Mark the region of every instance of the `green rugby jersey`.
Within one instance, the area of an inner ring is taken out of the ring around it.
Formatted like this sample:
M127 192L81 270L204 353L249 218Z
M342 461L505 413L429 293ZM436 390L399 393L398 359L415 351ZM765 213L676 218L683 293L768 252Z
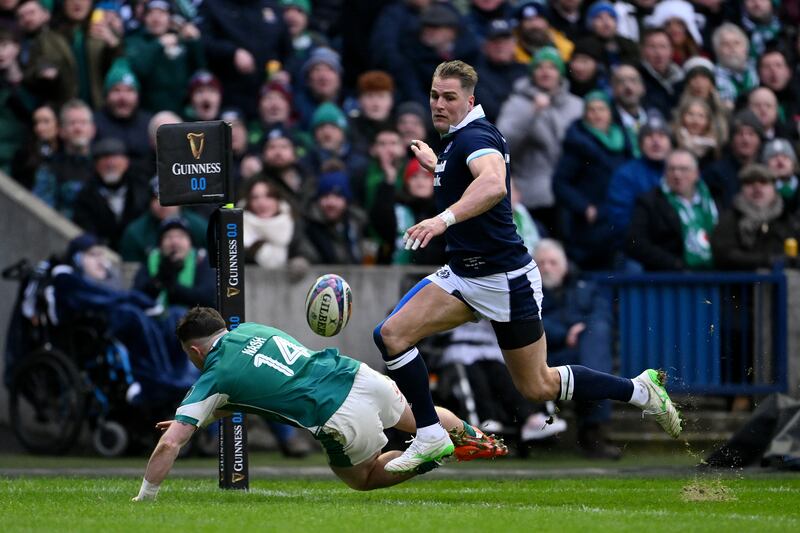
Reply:
M278 329L254 323L244 323L219 339L206 358L202 374L177 409L175 419L198 426L211 422L215 409L248 412L308 429L315 433L339 408L351 390L360 362L342 355L333 347L315 353L301 345L297 340Z

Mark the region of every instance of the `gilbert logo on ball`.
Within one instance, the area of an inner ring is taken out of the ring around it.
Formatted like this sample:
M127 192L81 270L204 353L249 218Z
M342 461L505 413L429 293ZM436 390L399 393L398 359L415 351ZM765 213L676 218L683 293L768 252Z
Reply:
M341 277L335 274L327 274L318 278L311 286L306 299L306 319L311 329L319 335L327 337L334 336L343 330L350 318L352 303L352 291L347 282Z

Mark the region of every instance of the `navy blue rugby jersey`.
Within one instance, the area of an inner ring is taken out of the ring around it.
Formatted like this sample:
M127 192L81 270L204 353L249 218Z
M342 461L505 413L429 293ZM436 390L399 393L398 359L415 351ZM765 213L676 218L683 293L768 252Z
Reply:
M442 211L459 200L474 178L468 167L469 161L487 153L496 152L504 158L506 163L506 187L508 192L503 200L487 211L478 216L449 227L445 233L448 263L453 272L462 277L477 277L515 270L527 264L532 260L514 226L510 197L510 161L507 143L495 126L487 121L480 105L474 108L459 125L450 128L450 132L441 139L444 148L438 156L434 177L434 193L437 209Z

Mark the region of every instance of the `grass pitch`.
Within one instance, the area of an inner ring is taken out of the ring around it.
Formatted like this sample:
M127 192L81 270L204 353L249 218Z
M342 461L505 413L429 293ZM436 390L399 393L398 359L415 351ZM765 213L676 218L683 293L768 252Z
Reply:
M249 493L220 491L213 479L168 478L155 502L130 502L130 498L137 493L141 477L0 477L0 516L5 531L286 531L291 532L314 531L421 531L538 531L737 531L800 531L800 477L788 475L724 475L695 475L663 478L575 477L552 479L476 479L473 471L463 480L427 476L387 489L365 493L354 492L332 479L252 479Z

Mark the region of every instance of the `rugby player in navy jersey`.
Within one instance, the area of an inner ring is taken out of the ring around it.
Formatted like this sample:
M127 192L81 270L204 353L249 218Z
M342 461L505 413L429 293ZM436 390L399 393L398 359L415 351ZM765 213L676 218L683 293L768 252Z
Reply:
M494 125L487 121L480 105L475 105L474 90L478 80L474 68L462 61L442 62L433 73L430 102L433 123L441 138L443 149L438 155L422 140L412 141L411 148L421 165L434 173L434 196L440 213L409 228L404 237L407 249L426 247L432 238L445 234L448 264L416 285L404 296L389 316L374 329L374 338L391 376L411 404L417 427L416 437L404 453L386 464L385 470L397 473L413 472L422 465L438 461L453 453L453 444L438 419L429 391L427 369L415 345L424 337L451 329L476 318L490 320L516 388L530 401L611 399L632 403L652 415L668 434L676 438L681 432L681 420L664 387L664 374L650 368L632 380L599 372L577 364L548 368L546 342L541 320L541 277L514 226L509 194L510 160L506 141Z

